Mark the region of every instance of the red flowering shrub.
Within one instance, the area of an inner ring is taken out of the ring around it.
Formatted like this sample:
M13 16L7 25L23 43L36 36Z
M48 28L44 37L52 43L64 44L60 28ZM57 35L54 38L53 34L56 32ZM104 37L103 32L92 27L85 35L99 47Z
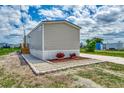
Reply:
M76 57L76 55L77 54L74 53L70 54L70 58Z
M57 59L58 58L63 58L65 56L64 53L60 53L62 52L56 54Z

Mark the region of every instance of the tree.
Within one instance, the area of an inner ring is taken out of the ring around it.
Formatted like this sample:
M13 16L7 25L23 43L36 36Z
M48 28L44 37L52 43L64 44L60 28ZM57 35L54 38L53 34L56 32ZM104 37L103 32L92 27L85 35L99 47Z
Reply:
M102 43L103 39L101 38L95 38L91 39L87 39L86 42L87 44L85 50L88 52L94 52L96 47L96 43Z
M93 39L89 40L88 38L86 41L87 44L85 50L88 52L94 52L95 51L96 41Z
M103 39L101 38L93 38L96 42L97 43L102 43L103 41Z

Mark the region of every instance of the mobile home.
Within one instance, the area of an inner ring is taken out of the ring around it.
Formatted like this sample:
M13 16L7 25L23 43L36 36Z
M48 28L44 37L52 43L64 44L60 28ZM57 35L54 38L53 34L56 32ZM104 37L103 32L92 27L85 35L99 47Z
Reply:
M65 20L60 20L58 21L44 21L38 24L27 36L27 40L29 47L31 55L35 56L36 57L44 60L48 59L52 59L56 58L56 54L60 52L63 52L65 55L65 57L69 57L70 53L76 53L78 56L80 52L80 29L81 29L80 27Z

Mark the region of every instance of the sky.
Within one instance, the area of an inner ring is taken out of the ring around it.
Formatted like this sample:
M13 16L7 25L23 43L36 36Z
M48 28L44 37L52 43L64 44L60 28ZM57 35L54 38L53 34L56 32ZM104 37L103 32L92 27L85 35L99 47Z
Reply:
M31 6L21 6L21 8L20 10L20 6L14 5L12 6L8 5L10 6L5 5L7 6L0 6L0 43L6 42L4 43L9 43L13 44L14 43L18 43L22 42L23 34L23 29L24 31L25 29L26 34L30 32L39 22L46 20L66 20L71 22L81 27L80 34L80 40L81 42L85 42L86 39L88 39L96 37L103 38L104 40L104 42L112 43L113 42L117 42L119 41L124 42L124 6L116 6L118 5L110 6L94 5L85 6L87 5L81 6L74 6L68 5L70 6L51 5L47 5L41 6L43 5ZM23 24L24 26L24 30L23 28Z

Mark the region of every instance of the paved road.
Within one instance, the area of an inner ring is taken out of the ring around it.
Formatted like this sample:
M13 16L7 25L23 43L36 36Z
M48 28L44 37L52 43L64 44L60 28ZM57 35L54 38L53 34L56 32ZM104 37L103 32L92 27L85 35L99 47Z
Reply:
M124 64L124 58L118 57L109 56L97 55L89 54L81 53L80 56L94 59L98 59L99 60L112 62L120 64Z

